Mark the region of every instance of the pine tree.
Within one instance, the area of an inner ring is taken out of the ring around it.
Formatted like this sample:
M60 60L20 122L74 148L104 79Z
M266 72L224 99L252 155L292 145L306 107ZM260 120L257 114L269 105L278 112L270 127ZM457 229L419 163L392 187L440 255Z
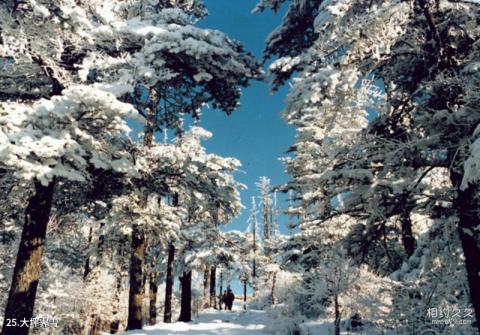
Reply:
M279 56L270 68L275 86L284 82L297 72L287 102L286 121L297 126L297 140L290 150L296 154L286 160L287 171L294 177L285 190L292 189L296 194L298 208L293 210L302 215L304 229L316 224L328 224L332 218L347 214L359 220L346 238L348 244L355 235L357 247L366 251L359 260L386 275L395 271L411 258L415 259L419 239L420 221L413 218L423 214L435 222L441 222L447 217L458 220L458 234L462 242L470 291L470 300L478 315L476 262L473 257L478 244L473 235L465 232L473 231L475 177L469 173L475 158L476 115L473 108L478 102L470 94L478 84L472 71L478 55L475 39L479 30L466 28L475 26L474 18L480 8L474 3L452 4L440 1L435 4L420 0L409 3L391 1L317 2L310 8L307 1L292 2L284 20L267 41L266 57ZM297 28L290 18L300 14L313 33L299 34L308 42L289 55L287 41L296 34ZM445 172L450 171L450 180L440 187L431 180ZM269 6L276 10L281 1L261 1L257 9L262 10ZM449 201L454 211L448 210L437 201ZM468 115L469 122L455 123ZM469 82L468 89L459 82ZM301 4L303 9L294 12Z

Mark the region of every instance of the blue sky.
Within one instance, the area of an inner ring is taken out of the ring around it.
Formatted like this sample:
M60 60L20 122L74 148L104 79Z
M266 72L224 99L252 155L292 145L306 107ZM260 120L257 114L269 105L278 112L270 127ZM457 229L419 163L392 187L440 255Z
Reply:
M219 111L213 110L203 110L201 125L213 133L213 137L204 143L205 147L210 151L224 156L232 156L238 158L242 163L243 172L236 175L237 179L248 186L247 190L242 191L242 202L247 207L238 218L226 226L226 230L245 230L247 226L248 208L250 207L251 197L258 194L255 184L261 175L269 177L274 185L286 182L289 178L284 172L283 164L279 159L294 141L294 128L288 125L280 117L287 91L286 86L272 95L268 82L254 82L249 88L244 89L240 108L229 116ZM244 45L247 49L261 59L266 37L281 22L282 12L276 15L268 11L263 13L251 14L251 10L255 7L257 0L204 0L210 15L197 25L201 27L221 30ZM280 217L280 231L285 232L286 217ZM279 197L279 205L284 206L283 197Z

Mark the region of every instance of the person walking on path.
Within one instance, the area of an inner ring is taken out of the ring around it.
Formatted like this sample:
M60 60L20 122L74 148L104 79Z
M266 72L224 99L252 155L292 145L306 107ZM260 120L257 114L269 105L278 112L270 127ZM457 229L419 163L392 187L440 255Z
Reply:
M231 311L232 310L233 302L235 298L235 297L231 289L229 287L228 289L225 293L224 298L224 302L226 306L226 310L227 309Z
M227 310L228 306L227 301L226 303L227 299L227 291L225 291L221 297L221 303L225 304L224 305L224 309ZM220 309L222 309L221 306Z

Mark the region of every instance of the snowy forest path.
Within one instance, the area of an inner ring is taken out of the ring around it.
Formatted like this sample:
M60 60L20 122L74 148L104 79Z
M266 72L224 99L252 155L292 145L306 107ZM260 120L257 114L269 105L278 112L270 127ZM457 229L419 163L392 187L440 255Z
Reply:
M168 324L162 323L152 326L146 327L142 330L126 332L122 335L253 335L264 334L263 330L268 319L264 311L256 310L252 310L244 311L242 303L236 302L233 307L232 311L208 309L200 313L198 317L194 321L187 323L177 322Z

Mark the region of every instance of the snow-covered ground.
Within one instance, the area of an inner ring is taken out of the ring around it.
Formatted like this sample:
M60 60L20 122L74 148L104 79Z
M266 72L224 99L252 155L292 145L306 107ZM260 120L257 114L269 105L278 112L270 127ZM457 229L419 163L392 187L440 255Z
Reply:
M243 310L243 303L236 301L233 307L233 311L229 311L209 309L205 310L200 313L199 317L188 323L178 322L168 324L160 323L154 326L147 326L143 330L131 331L120 334L122 335L252 335L273 334L267 331L267 328L279 328L277 327L270 327L280 320L274 320L264 311L251 309L246 311ZM313 335L329 335L333 334L332 323L318 320L320 321L307 321L301 325L304 334ZM341 335L352 334L343 331Z
M202 311L198 318L191 322L187 323L178 322L169 324L160 323L154 326L150 326L140 331L132 331L124 333L123 335L216 335L247 335L264 334L263 330L268 319L264 311L253 310L243 311L242 303L235 303L232 311L221 311L210 309Z

